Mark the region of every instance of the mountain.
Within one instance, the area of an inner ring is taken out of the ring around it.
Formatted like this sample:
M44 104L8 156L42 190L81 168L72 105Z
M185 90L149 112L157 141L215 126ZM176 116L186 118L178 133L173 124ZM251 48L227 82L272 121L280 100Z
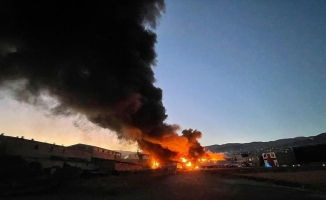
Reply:
M231 143L220 145L216 145L206 146L205 149L214 152L222 152L237 153L241 153L253 155L261 155L262 152L273 151L281 151L291 147L319 144L322 143L326 143L326 132L315 136L301 137L289 138L266 142L261 142L239 143Z

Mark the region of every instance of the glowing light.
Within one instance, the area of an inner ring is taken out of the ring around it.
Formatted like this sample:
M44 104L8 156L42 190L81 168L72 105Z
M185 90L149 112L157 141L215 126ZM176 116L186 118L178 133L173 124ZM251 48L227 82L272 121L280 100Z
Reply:
M206 154L207 155L209 156L209 160L214 162L218 161L225 160L225 158L223 154L219 153L212 153L211 151L207 151Z
M152 168L153 169L157 169L160 165L158 161L154 160L152 163L151 169Z
M269 163L265 163L265 165L267 168L271 168L271 165Z
M182 165L179 163L177 163L177 168L179 169L183 169Z

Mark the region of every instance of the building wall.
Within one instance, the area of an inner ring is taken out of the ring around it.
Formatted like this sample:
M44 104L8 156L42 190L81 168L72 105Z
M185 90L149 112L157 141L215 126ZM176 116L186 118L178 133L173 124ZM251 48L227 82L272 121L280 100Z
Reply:
M104 149L97 148L95 149L97 150L93 151L92 156L93 157L104 159L115 160L120 160L118 156L117 156L115 152L106 150Z
M125 162L116 162L115 165L115 170L120 171L126 171L141 170L143 166L142 165L142 164L131 163L127 162L129 163Z
M84 161L90 161L91 155L89 152L87 152L75 149L71 149L66 147L53 144L51 144L30 140L19 138L4 136L0 136L0 145L2 150L3 148L3 153L7 155L19 156L26 157L42 159L51 159L55 160L57 157L57 160L68 160L68 159Z
M147 168L151 166L150 159L150 155L146 154L138 153L132 153L134 154L129 154L125 156L124 157L123 161L131 163L140 164L143 168Z
M242 155L232 155L231 158L232 162L235 163L242 163L243 162L243 158Z
M294 153L291 149L288 149L283 151L273 152L263 153L263 157L265 165L265 166L269 166L273 167L274 166L278 166L282 167L294 165L296 164L296 161Z
M243 162L245 162L249 164L251 166L256 167L261 166L261 162L259 157L257 156L249 156L251 157L247 157L243 158Z
M296 161L295 156L293 152L294 151L287 150L285 151L279 152L275 152L276 156L279 166L291 166L296 164Z
M295 155L296 161L300 164L311 164L321 162L326 162L326 143L322 143L324 144L311 145L295 147L292 148Z
M276 156L274 152L270 152L266 153L263 153L262 156L264 160L265 166L268 167L272 167L279 166Z
M227 159L225 160L217 161L217 164L216 165L220 167L222 167L225 166L223 167L230 166L232 165L232 163L231 159Z
M27 162L39 162L42 166L43 168L62 167L66 164L70 165L70 166L82 168L84 170L96 170L100 169L100 165L96 163L88 162L69 161L64 161L48 159L44 159L31 157L24 157Z
M140 159L140 156L142 160L143 159L147 160L145 159L150 159L150 156L147 154L136 153L132 154L129 154L124 157L124 159L129 160L136 159Z
M121 153L106 149L99 147L83 144L77 144L69 146L69 148L74 149L82 150L85 151L90 152L92 157L103 159L116 160L121 160Z
M126 159L122 160L124 161L132 163L141 164L144 166L149 166L149 160L147 159Z
M142 163L120 162L121 157L121 153L98 147L88 145L80 144L73 145L68 147L45 143L26 139L0 135L0 155L11 156L19 156L28 162L37 162L41 164L43 168L62 167L67 164L74 167L78 167L87 170L93 170L110 171L115 169L120 170L137 170L142 168ZM147 159L137 160L141 162L147 162Z
M0 135L0 155L13 156L19 156L28 162L37 162L41 164L43 168L48 168L56 166L59 167L63 167L64 163L75 167L79 167L86 170L94 170L99 169L99 164L91 162L92 154L90 152L58 145L46 143L14 137Z

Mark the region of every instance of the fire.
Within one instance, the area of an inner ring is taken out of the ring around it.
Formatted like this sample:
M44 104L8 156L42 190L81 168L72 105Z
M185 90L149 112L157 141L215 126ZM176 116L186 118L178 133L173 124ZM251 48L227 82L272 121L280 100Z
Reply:
M212 153L211 151L207 151L206 154L208 156L211 161L216 162L218 161L225 160L224 155L219 153Z
M152 163L151 167L152 169L156 169L160 167L160 165L158 161L157 160L153 160Z
M188 161L185 165L184 163L184 167L181 167L181 168L189 170L194 170L199 169L198 165L196 165L193 163L189 161L189 163Z
M189 157L189 155L185 155L181 157L176 158L177 166L177 168L187 170L194 170L199 169L199 166L204 166L209 165L211 166L218 161L223 160L225 160L224 155L219 153L213 153L209 151L206 151L205 154L197 158Z
M196 162L190 161L186 158L184 157L180 157L179 162L177 165L177 168L181 169L192 170L200 168L196 165Z
M181 163L177 163L177 168L179 169L183 169L182 164Z
M177 168L185 169L189 169L187 170L194 169L198 169L198 166L195 166L195 168L191 161L188 161L186 158L182 157L181 156L180 161L185 164L181 164L177 165L180 166Z
M189 170L196 170L204 166L211 166L215 165L217 161L221 160L225 160L224 155L222 154L217 153L213 153L209 151L206 151L205 154L200 156L196 157L190 154L185 154L177 156L170 160L171 161L175 162L176 168L180 169ZM150 162L151 169L155 169L159 168L164 167L164 161L160 162L160 160L153 156Z

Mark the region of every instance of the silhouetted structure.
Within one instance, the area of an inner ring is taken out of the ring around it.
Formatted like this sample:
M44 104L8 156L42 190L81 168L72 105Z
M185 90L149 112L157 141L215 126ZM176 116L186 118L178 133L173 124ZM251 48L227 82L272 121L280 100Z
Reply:
M138 170L142 168L142 165L131 162L121 161L121 153L99 147L83 144L78 144L66 147L33 140L29 140L22 138L7 136L3 134L0 137L0 156L2 160L12 160L11 157L18 157L22 159L30 165L36 166L40 166L40 168L50 168L57 167L62 168L65 166L69 166L79 168L83 170L92 170L90 171L99 170L105 172L116 170Z
M324 144L311 145L295 147L293 147L293 152L294 150L295 157L298 163L303 164L311 164L321 162L326 162L326 143L322 143Z

